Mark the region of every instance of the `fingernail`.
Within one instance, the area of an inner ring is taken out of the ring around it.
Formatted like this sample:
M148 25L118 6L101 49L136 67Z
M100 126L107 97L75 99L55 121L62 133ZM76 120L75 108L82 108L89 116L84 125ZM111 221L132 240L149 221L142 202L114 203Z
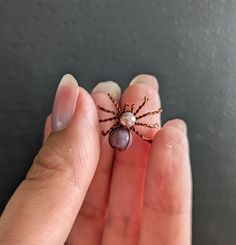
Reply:
M96 85L93 89L91 93L91 94L102 93L110 93L118 100L120 99L121 95L121 90L119 86L116 82L111 81L107 81L105 82L101 82Z
M164 126L164 127L167 126L175 127L176 128L183 132L185 134L187 134L187 126L185 122L183 120L179 119L172 119L174 120L167 121Z
M144 74L140 74L142 75L139 75L133 78L129 85L130 86L134 85L135 84L145 84L150 86L156 90L160 89L159 88L157 80L155 76Z
M68 74L64 75L59 84L57 90L53 106L52 113L51 121L52 131L55 132L59 131L67 127L71 121L73 117L75 110L77 99L79 92L79 87L76 80L72 75Z

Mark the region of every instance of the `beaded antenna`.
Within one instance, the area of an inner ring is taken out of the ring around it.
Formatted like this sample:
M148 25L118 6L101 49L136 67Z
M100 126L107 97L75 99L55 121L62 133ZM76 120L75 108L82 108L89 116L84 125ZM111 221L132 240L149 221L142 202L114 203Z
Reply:
M109 133L109 142L110 146L121 151L125 150L131 145L132 141L132 135L130 132L131 129L134 132L146 142L152 143L152 139L147 138L140 133L140 132L135 129L135 125L144 127L149 128L159 128L158 122L152 125L146 123L138 122L140 119L150 115L159 114L162 112L162 107L154 111L143 113L145 114L138 115L139 112L150 98L145 97L143 102L135 111L134 109L135 105L133 104L129 105L128 103L124 104L123 108L121 109L118 103L110 93L108 93L109 98L116 108L117 112L110 110L104 108L98 105L99 110L112 114L114 116L104 119L100 119L99 122L101 123L109 121L116 120L116 122L106 131L102 131L102 135L105 136Z

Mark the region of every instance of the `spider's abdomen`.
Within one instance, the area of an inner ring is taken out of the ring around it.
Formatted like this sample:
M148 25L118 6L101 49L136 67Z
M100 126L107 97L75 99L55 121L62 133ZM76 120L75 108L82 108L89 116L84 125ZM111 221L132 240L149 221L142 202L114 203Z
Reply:
M109 137L109 142L110 146L121 151L125 150L126 149L131 145L132 141L132 135L128 129L123 127L117 127L110 132Z

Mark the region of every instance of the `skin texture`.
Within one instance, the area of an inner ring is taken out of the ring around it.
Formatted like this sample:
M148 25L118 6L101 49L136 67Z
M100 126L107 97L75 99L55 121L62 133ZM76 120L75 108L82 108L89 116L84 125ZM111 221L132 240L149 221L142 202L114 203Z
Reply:
M160 129L149 129L136 125L136 129L147 137L154 139L152 144L147 143L133 133L133 144L124 152L115 151L109 145L107 137L102 137L99 130L106 130L113 125L112 121L101 123L99 128L98 118L104 118L110 115L96 109L97 104L111 110L115 110L107 95L107 91L100 90L90 96L84 89L80 88L76 104L74 117L69 126L60 131L51 133L51 115L46 119L43 146L35 159L33 165L26 178L18 188L9 202L0 220L0 244L22 244L26 245L47 244L68 244L105 245L109 244L168 245L191 245L191 203L192 195L191 174L186 126L182 120L176 119L169 121ZM131 86L127 87L120 99L121 106L125 103L134 103L136 107L142 103L144 95L151 98L139 114L160 108L159 86L155 77L148 75L139 75L132 80ZM161 124L159 115L144 117L142 121L153 125L156 121Z

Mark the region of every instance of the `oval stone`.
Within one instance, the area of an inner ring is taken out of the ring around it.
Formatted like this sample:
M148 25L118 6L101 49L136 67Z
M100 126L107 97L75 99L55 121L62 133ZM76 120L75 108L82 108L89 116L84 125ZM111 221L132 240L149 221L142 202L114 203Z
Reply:
M110 146L121 151L125 150L126 149L131 145L132 139L132 135L128 129L123 127L118 127L116 128L110 132L109 137L109 142Z

